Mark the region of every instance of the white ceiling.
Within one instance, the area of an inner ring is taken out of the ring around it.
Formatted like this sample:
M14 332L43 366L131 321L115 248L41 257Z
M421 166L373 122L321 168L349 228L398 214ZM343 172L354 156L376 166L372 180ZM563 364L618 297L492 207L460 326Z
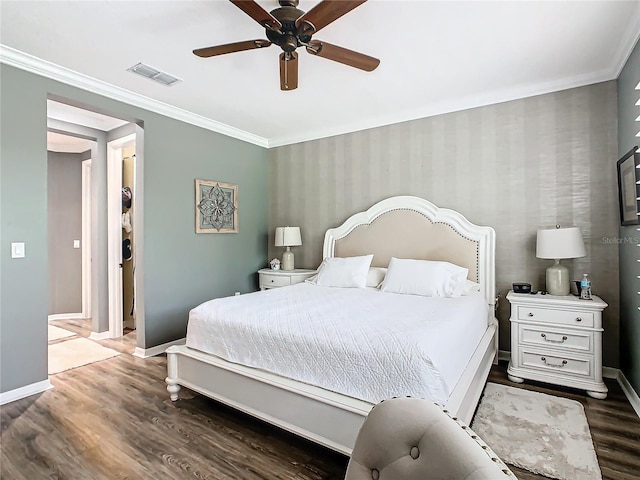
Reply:
M69 105L51 100L47 100L47 117L50 118L88 127L101 131L108 132L112 130L128 123L127 121L79 108Z
M47 132L47 151L70 153L81 153L91 149L92 143L90 140L62 134L55 132Z
M145 97L145 103L177 107L178 117L211 120L214 131L217 122L254 136L270 147L554 91L616 78L640 34L640 0L618 1L428 1L370 0L322 30L314 37L379 58L382 64L371 74L311 55L300 49L299 89L287 92L279 90L278 46L203 59L190 53L194 48L266 37L259 25L228 1L0 1L0 42L6 46L110 84ZM168 88L125 70L140 61L184 80ZM301 0L299 8L307 12L319 0ZM276 0L257 0L268 11L278 6Z

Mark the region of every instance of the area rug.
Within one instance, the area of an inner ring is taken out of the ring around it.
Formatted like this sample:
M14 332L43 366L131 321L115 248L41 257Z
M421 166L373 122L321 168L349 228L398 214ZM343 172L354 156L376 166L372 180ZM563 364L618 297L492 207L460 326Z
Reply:
M49 362L48 373L51 375L67 370L86 365L120 355L120 353L105 347L93 341L83 338L77 338L49 345L48 350Z
M68 337L75 336L76 334L67 330L52 325L48 325L48 341L52 341L57 340Z
M598 463L583 406L576 401L521 389L496 384L488 383L472 424L473 429L494 451L506 463L553 479L564 480L601 480L602 476Z

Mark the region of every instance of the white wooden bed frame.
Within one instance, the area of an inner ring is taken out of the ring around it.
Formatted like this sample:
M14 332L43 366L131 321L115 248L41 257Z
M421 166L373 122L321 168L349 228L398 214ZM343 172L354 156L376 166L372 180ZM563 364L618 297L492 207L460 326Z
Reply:
M329 448L350 455L358 431L373 404L260 370L232 363L215 356L196 351L186 346L173 346L167 349L168 374L166 381L171 400L176 402L181 385L185 387ZM447 410L469 424L483 390L492 363L497 362L498 344L498 325L494 315L495 299L495 233L492 228L474 225L458 212L440 208L419 197L401 196L386 199L374 205L366 211L353 215L340 226L326 232L323 253L324 257L340 256L340 242L355 232L359 242L367 236L367 228L374 228L376 220L383 219L380 225L394 217L388 215L413 215L408 231L399 236L395 230L383 243L385 252L381 254L376 266L386 266L389 251L393 252L393 239L398 238L406 244L414 231L413 225L423 219L434 226L435 235L441 235L443 230L449 230L469 244L475 261L477 265L470 265L470 279L478 281L489 306L486 332L446 404ZM454 253L434 254L427 249L420 257L464 263ZM410 241L422 251L429 242L423 238L414 238ZM361 254L375 253L374 264L378 257L377 253L369 250L370 246L362 245ZM380 230L370 232L377 237L371 241L380 244ZM395 256L403 257L405 244ZM451 239L444 239L444 244L452 244Z

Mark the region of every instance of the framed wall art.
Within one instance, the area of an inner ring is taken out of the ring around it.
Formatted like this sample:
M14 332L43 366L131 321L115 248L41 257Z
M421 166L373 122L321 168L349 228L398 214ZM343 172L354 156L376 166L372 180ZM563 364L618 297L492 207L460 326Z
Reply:
M196 219L196 233L238 233L238 186L222 182L195 179L196 209L195 208Z
M640 186L638 182L640 179L640 152L638 152L638 147L634 147L633 149L620 159L617 163L618 188L619 196L620 214L621 226L640 224L640 211L638 198L640 198Z

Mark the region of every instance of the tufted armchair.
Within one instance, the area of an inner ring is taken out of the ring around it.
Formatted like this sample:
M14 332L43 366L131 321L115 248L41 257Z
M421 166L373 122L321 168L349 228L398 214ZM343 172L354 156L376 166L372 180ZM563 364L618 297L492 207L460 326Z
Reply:
M516 478L508 468L474 432L467 426L430 401L416 398L396 398L379 403L372 409L359 431L344 480L512 480Z

